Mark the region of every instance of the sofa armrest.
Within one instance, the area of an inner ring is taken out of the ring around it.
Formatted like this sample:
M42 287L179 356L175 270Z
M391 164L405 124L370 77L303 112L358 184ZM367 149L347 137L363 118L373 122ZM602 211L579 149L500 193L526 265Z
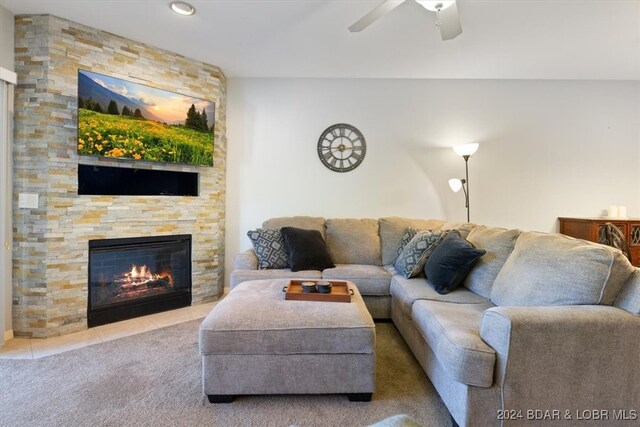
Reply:
M640 316L640 268L636 268L623 288L614 304L615 306L625 310L636 316Z
M575 422L578 411L608 410L611 417L614 410L639 411L640 404L640 353L637 346L640 341L640 319L615 306L578 306L532 307L497 307L489 309L483 313L480 332L482 339L496 351L495 382L502 391L503 410L521 411L526 418L528 410L559 410L563 418L567 413Z
M235 255L233 263L233 270L258 270L258 262L257 257L253 249L247 249L247 250L236 255Z

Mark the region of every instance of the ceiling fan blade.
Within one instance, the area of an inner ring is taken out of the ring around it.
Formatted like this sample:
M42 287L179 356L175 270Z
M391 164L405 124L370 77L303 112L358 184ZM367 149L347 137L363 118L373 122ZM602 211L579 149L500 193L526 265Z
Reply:
M439 12L439 26L441 34L442 40L449 40L454 38L461 34L462 30L460 21L458 13L457 4L453 3L452 5L444 9Z
M359 32L363 30L381 17L389 12L398 6L406 0L386 0L348 28L352 32Z

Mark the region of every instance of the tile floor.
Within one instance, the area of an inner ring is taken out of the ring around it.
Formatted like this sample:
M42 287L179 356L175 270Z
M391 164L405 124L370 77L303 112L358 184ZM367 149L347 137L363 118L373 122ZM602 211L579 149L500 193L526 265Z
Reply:
M187 307L100 326L75 333L46 339L33 339L15 338L6 342L0 349L0 359L35 359L87 346L176 324L205 317L220 300L215 302Z

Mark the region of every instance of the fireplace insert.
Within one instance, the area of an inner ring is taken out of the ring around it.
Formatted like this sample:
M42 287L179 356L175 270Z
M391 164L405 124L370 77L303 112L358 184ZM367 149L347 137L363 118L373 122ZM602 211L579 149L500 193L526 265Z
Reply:
M88 326L90 327L191 305L191 235L153 236L151 237L89 240Z

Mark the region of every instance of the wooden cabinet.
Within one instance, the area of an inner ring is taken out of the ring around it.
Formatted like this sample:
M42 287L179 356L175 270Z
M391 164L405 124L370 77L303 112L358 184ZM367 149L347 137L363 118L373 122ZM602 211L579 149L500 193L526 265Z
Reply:
M618 219L596 218L573 218L559 217L560 227L560 233L570 236L595 242L602 243L603 225L607 223L612 223L620 229L625 237L629 246L632 264L637 267L640 267L640 219Z

